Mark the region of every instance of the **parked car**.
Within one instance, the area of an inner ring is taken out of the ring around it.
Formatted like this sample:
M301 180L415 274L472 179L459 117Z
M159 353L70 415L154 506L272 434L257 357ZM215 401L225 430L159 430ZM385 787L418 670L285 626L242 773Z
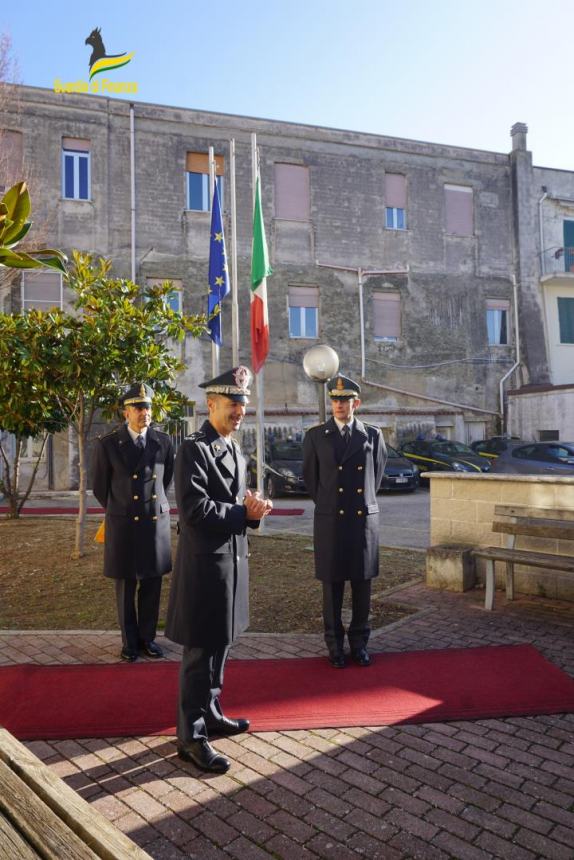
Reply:
M492 460L497 458L501 453L507 449L509 443L517 441L522 441L519 437L509 436L494 436L484 440L471 442L471 447L473 451L481 456Z
M306 489L302 474L303 458L302 442L289 439L279 439L266 444L264 474L264 493L266 497L273 498L290 493L305 493ZM253 488L257 486L257 462L256 453L252 453L248 461L247 468L249 485Z
M386 462L385 467L381 490L400 490L415 491L419 485L419 470L418 466L408 460L399 452L391 446L387 444L387 450L388 458Z
M498 473L525 474L535 474L574 475L574 443L551 441L547 442L511 442L504 451L492 462L492 471Z
M406 458L417 465L421 471L448 471L473 472L489 472L491 468L490 461L475 453L468 445L455 441L443 441L439 440L425 441L417 440L403 444L402 452Z

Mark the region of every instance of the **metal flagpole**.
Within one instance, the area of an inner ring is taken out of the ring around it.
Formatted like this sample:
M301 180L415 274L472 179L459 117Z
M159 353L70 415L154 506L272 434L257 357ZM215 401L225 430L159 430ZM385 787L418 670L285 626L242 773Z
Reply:
M230 139L230 187L231 217L231 288L232 310L232 366L236 368L239 364L239 325L238 292L237 251L236 194L235 159L235 139Z
M215 166L214 147L210 146L208 150L209 182L210 218L212 217L213 202L215 183ZM212 362L212 379L219 375L219 345L212 340L211 350ZM222 331L221 304L220 306L220 326Z
M264 365L255 376L256 380L257 409L256 422L257 462L257 489L263 497L264 481L265 453L264 424ZM252 165L253 207L253 211L255 211L255 203L256 185L259 174L258 152L256 138L256 133L251 133ZM264 525L264 519L261 519L260 528Z

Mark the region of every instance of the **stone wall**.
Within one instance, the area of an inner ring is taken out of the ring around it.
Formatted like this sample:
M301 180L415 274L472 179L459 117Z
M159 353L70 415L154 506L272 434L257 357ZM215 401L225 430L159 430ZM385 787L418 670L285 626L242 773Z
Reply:
M471 475L452 473L429 473L431 502L431 545L457 545L462 547L483 546L505 546L506 535L493 532L491 527L496 504L568 509L574 513L574 478L559 478L543 476L505 475ZM574 601L574 577L559 573L553 574L518 565L515 574L515 591ZM516 547L542 552L574 555L574 542L518 536ZM503 564L497 563L497 586L503 587ZM478 578L483 581L483 561L477 563Z

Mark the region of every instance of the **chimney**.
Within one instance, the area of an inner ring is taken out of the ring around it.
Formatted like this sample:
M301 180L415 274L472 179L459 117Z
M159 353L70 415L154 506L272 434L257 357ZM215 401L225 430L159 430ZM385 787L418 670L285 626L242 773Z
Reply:
M512 146L512 150L515 151L519 150L526 151L527 147L526 139L528 130L526 123L517 122L511 127Z

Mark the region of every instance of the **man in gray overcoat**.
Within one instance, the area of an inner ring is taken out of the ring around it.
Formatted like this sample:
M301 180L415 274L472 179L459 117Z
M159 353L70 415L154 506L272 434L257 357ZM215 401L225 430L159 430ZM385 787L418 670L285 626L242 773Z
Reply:
M236 735L249 729L249 720L228 718L223 714L219 700L222 691L225 662L233 640L248 627L249 619L249 596L247 527L257 528L261 519L270 512L272 505L246 489L246 464L238 445L230 434L239 429L244 417L249 393L250 371L241 365L201 385L207 393L208 419L199 430L183 442L176 457L175 482L180 531L166 623L166 636L183 646L177 723L178 755L206 772L225 773L231 764L209 744L209 735Z
M371 580L378 575L379 557L379 513L377 493L383 478L386 455L386 447L380 430L357 419L354 414L360 403L360 386L348 377L338 375L326 383L334 417L306 432L303 448L303 470L306 486L315 503L314 526L315 574L322 583L324 634L331 664L336 668L345 668L344 640L345 630L341 618L345 581L350 581L352 596L352 618L347 632L352 660L362 667L370 666L371 659L366 647L370 633L369 623Z
M128 387L122 398L126 423L96 441L93 462L93 493L105 510L104 575L115 580L117 608L123 643L120 658L130 663L136 660L140 651L152 658L160 658L164 654L155 641L163 576L171 570L171 548L170 507L166 493L173 476L174 455L169 435L150 427L153 390L142 382Z

